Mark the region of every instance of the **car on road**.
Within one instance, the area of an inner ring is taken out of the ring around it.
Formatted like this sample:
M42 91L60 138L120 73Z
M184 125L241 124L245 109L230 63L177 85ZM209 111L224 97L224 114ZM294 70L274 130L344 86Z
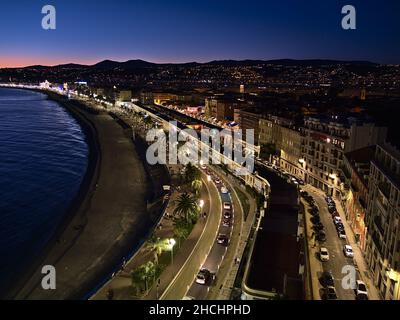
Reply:
M203 164L199 167L203 170L207 169L207 166L204 164Z
M213 181L217 184L221 184L222 183L220 179L218 178L217 178Z
M231 225L231 219L226 219L224 218L222 222L222 225L226 227L230 227Z
M302 179L298 179L299 186L300 185L305 185L305 183Z
M228 193L228 189L224 186L222 186L221 189L221 193L225 193L223 194Z
M337 298L336 290L334 286L329 286L324 290L323 299L326 300L336 300Z
M223 219L229 219L229 221L232 217L232 213L229 211L224 211L223 217L225 218Z
M227 235L223 234L219 234L217 238L217 243L220 244L224 245L228 245L229 241L229 239Z
M203 285L205 285L209 283L211 278L211 272L208 270L204 268L198 272L198 273L196 277L196 283Z
M343 249L344 255L347 257L352 258L354 257L354 253L352 247L349 245L344 245Z
M321 247L320 250L319 255L320 253L320 260L324 262L327 261L329 261L329 253L327 248L323 247Z
M320 278L321 284L326 287L330 286L334 286L334 280L333 276L331 272L326 271L324 272L323 272Z
M358 296L360 294L368 295L367 288L364 282L360 280L357 280L356 283L356 295Z
M226 210L231 210L232 207L230 202L224 202L223 204L223 208Z
M319 231L317 235L316 234L316 239L320 242L325 242L326 240L326 233L323 231Z

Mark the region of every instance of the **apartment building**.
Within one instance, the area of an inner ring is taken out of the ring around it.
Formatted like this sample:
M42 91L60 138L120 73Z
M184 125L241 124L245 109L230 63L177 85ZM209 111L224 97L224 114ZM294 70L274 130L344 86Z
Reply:
M248 106L246 102L235 97L234 96L230 97L222 96L213 96L215 97L205 98L205 112L207 116L215 118L219 121L231 121L235 120L235 111L236 113L240 110Z
M334 116L324 117L318 117L304 118L302 148L302 166L305 171L304 178L306 182L322 190L328 195L341 198L341 184L340 175L345 153L365 147L377 144L382 142L386 139L387 128L383 127L378 127L371 121L363 118L345 117Z
M377 146L371 165L368 188L369 190L366 219L366 224L368 230L366 244L366 260L372 272L374 283L377 287L383 299L390 300L400 300L400 151L388 144L381 144Z
M275 155L269 157L271 161L275 159L284 170L301 179L304 179L304 171L300 162L302 157L301 148L302 138L303 134L300 127L296 124L294 120L272 115L268 115L267 118L259 120L259 142L261 153L269 153L274 150Z
M367 207L368 191L368 181L370 169L370 164L375 152L375 146L369 146L345 154L341 179L343 183L342 196L342 206L345 212L346 218L350 225L354 233L357 243L364 252L366 245L366 241L367 227L365 221Z
M271 144L275 146L279 165L288 172L310 184L322 190L328 195L341 198L343 186L340 178L344 160L344 154L368 146L383 142L386 136L387 128L377 126L369 120L361 118L333 116L305 117L302 124L298 124L289 119L280 118L269 115L264 119L259 121L258 129L261 152L263 144Z

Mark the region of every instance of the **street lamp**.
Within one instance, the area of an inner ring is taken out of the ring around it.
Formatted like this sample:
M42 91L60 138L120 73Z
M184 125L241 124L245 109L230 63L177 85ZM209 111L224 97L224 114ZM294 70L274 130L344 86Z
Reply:
M168 248L171 252L171 264L173 264L173 249L176 243L175 239L171 238L169 239L168 240Z

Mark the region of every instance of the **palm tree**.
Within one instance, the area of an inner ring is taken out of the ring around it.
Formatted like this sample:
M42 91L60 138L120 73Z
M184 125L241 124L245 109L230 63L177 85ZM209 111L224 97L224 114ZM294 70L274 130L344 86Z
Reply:
M180 247L180 243L181 239L183 239L187 238L190 232L190 225L185 219L181 218L174 221L174 235L176 239L177 237L178 243L178 247Z
M153 234L151 238L147 241L146 245L146 249L149 251L154 253L154 259L156 266L158 263L158 258L162 253L162 252L167 250L168 244L168 239L161 239Z
M143 285L146 292L149 288L149 280L150 280L154 281L156 274L156 267L155 265L151 260L135 269L131 274L132 286L136 288L136 293L138 296L139 291L143 290Z
M132 285L136 290L136 295L139 295L139 292L143 290L143 286L147 287L145 279L146 277L144 268L141 266L131 272L131 277Z
M186 165L185 170L185 176L186 182L188 182L201 179L201 174L200 170L191 163L190 162Z
M177 200L175 201L176 205L174 212L177 215L185 218L187 222L191 222L189 221L194 219L193 218L197 217L199 210L196 197L192 196L187 193L184 193L179 196Z
M191 184L193 189L194 189L196 194L198 194L200 191L202 187L202 181L197 179L195 180L193 180Z

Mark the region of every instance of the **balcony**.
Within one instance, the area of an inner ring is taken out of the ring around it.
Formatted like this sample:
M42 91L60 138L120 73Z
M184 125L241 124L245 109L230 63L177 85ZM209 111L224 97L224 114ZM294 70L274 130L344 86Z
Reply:
M383 237L384 233L384 229L381 223L381 220L377 215L374 219L374 223L377 229Z
M375 246L378 250L381 256L383 256L382 247L381 243L379 239L379 236L374 232L371 237L372 241L374 242Z
M381 182L380 184L379 182L378 188L379 190L386 198L388 200L390 196L390 185Z

